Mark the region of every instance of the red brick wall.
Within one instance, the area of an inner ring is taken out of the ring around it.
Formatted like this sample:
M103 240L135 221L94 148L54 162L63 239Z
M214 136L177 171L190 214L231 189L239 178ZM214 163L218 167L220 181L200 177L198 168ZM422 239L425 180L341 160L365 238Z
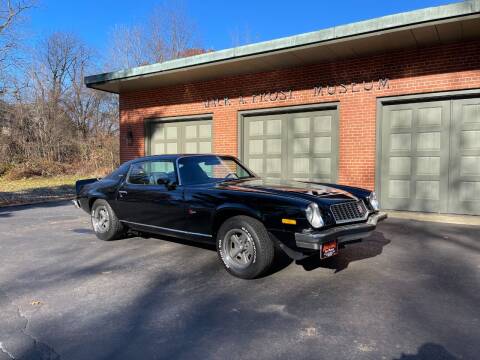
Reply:
M239 110L244 110L327 102L339 102L339 183L373 188L375 171L376 109L378 97L467 89L480 88L480 41L468 42L385 54L261 73L235 76L217 80L125 93L120 95L120 125L121 147L120 152L122 161L144 155L144 119L150 117L161 117L213 113L213 152L237 155L237 116ZM238 105L239 96L246 96L271 91L293 89L292 98L280 101ZM318 85L361 84L355 88L363 88L363 81L377 81L371 91L362 90L355 92L340 93L340 87L334 95L315 96L314 87ZM226 96L231 99L232 106L205 108L204 100L211 98L222 98ZM125 134L129 128L134 132L134 145L127 146ZM378 90L378 78L389 78L389 88Z

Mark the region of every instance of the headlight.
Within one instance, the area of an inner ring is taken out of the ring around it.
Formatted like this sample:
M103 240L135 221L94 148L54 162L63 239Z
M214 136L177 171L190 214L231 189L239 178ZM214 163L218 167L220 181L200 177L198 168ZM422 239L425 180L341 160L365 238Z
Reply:
M375 192L373 192L369 195L368 199L372 208L376 211L380 210L379 209L379 205L378 200L376 196Z
M324 224L323 218L321 216L320 210L317 204L315 203L310 203L306 209L305 211L306 213L306 217L309 222L314 228L318 228L323 226Z

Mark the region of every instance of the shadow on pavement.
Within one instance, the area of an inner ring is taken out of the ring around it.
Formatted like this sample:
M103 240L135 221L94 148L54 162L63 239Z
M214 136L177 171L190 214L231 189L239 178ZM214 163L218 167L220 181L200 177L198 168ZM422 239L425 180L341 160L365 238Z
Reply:
M0 206L0 216L6 213L10 213L18 211L22 211L30 209L41 208L52 208L65 205L67 204L71 204L70 200L60 199L62 200L48 200L48 201L31 204L24 204L4 206Z
M400 358L393 360L457 360L458 358L453 355L449 352L442 346L437 344L431 343L424 343L419 349L417 354L402 354Z
M339 250L339 254L330 258L321 260L317 254L296 262L297 264L302 265L306 271L311 271L320 268L325 268L335 270L335 274L347 268L350 263L356 261L374 257L381 254L384 246L388 245L392 241L386 238L385 238L382 232L376 231L369 237L360 242L357 242L347 245Z

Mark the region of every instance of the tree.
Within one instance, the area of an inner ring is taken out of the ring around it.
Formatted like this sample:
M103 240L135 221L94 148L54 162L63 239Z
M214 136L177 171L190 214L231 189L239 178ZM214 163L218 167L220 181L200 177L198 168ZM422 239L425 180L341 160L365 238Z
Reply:
M16 26L21 19L22 14L33 6L33 1L22 1L0 0L0 93L4 94L7 90L6 85L9 79L9 75L12 71L11 70L17 63L15 55L15 50L18 50L19 38L16 30Z
M49 161L67 162L80 155L80 160L87 160L95 149L90 146L95 137L115 136L118 126L117 99L112 95L86 88L83 82L85 74L91 71L95 71L92 65L92 51L80 40L72 34L57 32L44 39L34 50L27 77L28 85L20 94L15 105L15 120L11 124L11 129L18 134L17 139L12 139L10 143L19 145L11 148L27 157L45 159ZM21 142L28 138L28 143Z
M117 69L127 68L161 62L187 56L191 53L196 55L207 51L198 46L198 40L195 35L195 26L178 3L174 3L172 6L162 5L155 8L148 19L140 25L138 24L129 26L123 25L118 25L114 27L111 33L111 47L109 52L110 66Z

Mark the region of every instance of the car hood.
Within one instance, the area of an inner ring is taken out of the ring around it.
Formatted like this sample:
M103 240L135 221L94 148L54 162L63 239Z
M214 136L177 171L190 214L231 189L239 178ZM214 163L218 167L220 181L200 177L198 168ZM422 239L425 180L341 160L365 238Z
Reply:
M309 200L313 199L326 198L334 200L359 200L356 196L349 192L322 184L289 180L273 180L254 178L255 179L250 179L230 181L226 181L219 184L219 187L225 189L233 191L244 191L269 193L279 195L285 195L298 196Z

